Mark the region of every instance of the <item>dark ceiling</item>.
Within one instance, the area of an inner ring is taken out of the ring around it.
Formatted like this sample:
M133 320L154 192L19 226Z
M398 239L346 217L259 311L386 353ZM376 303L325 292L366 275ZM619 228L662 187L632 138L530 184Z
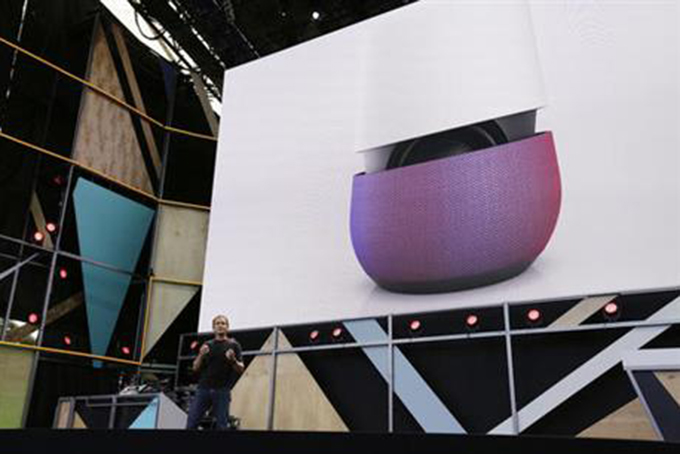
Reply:
M171 45L182 48L198 66L198 70L212 87L213 96L219 97L224 70L281 50L415 1L411 0L128 0L140 15L144 17Z

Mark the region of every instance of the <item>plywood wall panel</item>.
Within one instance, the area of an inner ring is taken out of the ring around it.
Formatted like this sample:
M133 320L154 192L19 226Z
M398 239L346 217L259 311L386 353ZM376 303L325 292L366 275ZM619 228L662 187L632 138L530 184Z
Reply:
M89 89L85 89L81 101L81 108L72 157L78 162L134 187L149 193L153 190L129 111L105 97ZM95 31L88 78L92 83L120 99L124 99L124 95L112 56L100 24Z

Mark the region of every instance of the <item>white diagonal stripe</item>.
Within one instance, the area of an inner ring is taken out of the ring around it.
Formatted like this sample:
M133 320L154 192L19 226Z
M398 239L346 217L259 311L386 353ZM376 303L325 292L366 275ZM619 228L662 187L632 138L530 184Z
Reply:
M441 401L399 349L394 347L394 392L401 400L405 406L427 433L466 433L466 431ZM358 320L344 323L351 335L359 342L374 342L387 340L387 335L375 320ZM362 349L367 356L386 381L389 381L387 347L368 347Z
M518 412L520 432L530 426L594 380L622 361L624 355L632 350L636 350L669 328L668 326L641 327L635 328L598 354L525 406ZM676 318L680 310L680 296L649 317L647 321L661 321L668 318ZM512 427L512 416L490 431L489 434L507 433Z

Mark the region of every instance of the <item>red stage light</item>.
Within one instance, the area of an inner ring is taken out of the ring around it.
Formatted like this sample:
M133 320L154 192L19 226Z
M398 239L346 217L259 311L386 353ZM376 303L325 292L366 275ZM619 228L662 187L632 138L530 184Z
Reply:
M33 234L33 238L35 242L40 243L44 240L45 236L42 232L38 231L37 231Z
M320 334L318 330L314 330L310 332L309 337L310 341L313 342L317 341L319 338Z
M195 350L198 346L199 344L198 340L195 340L191 342L190 347L191 350Z
M526 315L527 319L530 323L537 323L541 318L541 312L537 309L533 308L533 309L528 310Z
M59 277L62 279L66 279L68 276L68 271L64 268L60 268L59 271Z
M422 326L420 321L418 320L412 320L409 324L409 326L410 330L414 332L419 330L421 327Z
M618 305L614 302L608 302L604 307L604 311L606 315L612 316L616 314L619 310L619 309Z
M67 335L63 337L63 343L67 346L71 346L72 344L72 339Z
M130 355L131 353L131 349L127 346L123 346L121 349L122 353L125 355Z
M49 233L53 233L56 232L57 228L57 226L56 224L52 222L48 222L45 227L46 229Z
M55 185L60 186L64 183L64 180L62 176L60 175L56 175L52 180L52 181Z
M341 327L337 327L333 329L331 333L332 337L336 339L341 337L343 333L343 329Z
M473 328L477 326L479 322L479 318L477 315L473 314L469 314L466 318L465 322L468 328Z
M39 317L37 313L30 313L28 316L28 322L31 324L37 324L39 320Z
M611 301L605 305L602 310L604 318L608 321L614 321L618 319L620 314L620 309L618 305L615 301Z

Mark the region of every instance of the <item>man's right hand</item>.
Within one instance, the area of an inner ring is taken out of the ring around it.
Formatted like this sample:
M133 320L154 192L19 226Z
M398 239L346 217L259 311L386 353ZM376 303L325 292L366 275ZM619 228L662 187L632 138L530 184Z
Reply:
M201 347L199 351L199 353L202 357L203 356L209 353L210 349L209 345L206 343L204 343Z

